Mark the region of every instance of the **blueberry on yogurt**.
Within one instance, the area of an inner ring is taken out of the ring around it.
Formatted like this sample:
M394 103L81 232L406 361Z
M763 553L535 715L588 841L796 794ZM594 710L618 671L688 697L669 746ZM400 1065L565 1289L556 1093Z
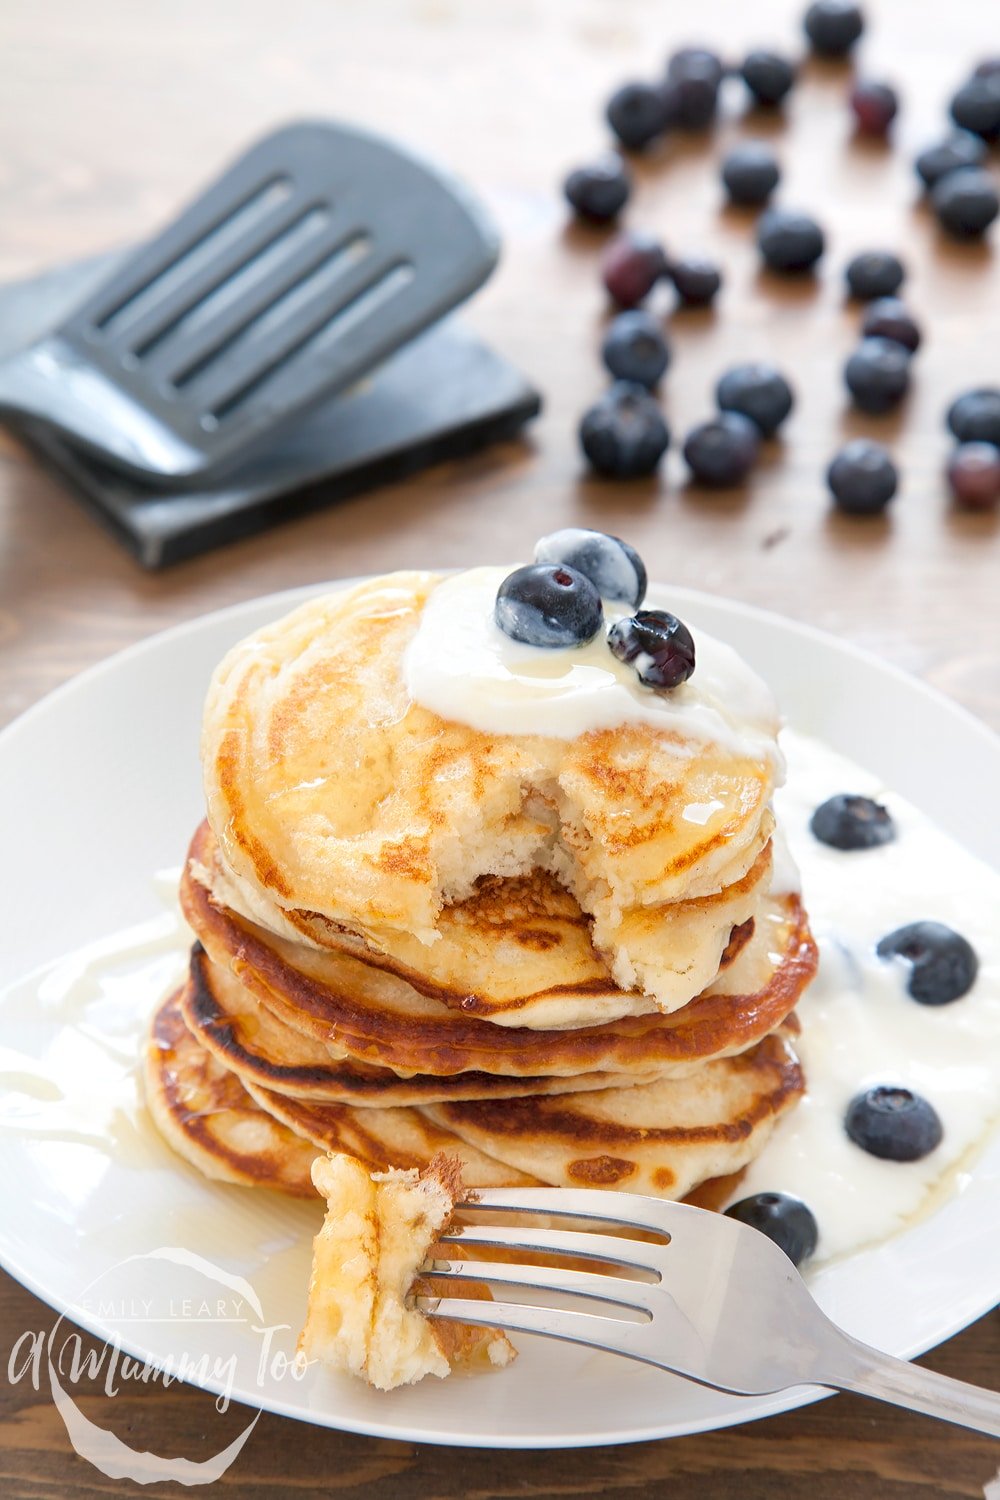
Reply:
M912 998L922 1004L934 1006L947 1004L964 996L974 984L978 971L978 958L970 943L960 934L940 922L924 920L905 925L882 938L876 949L878 957L884 959L900 958L911 966L906 989Z
M887 809L872 799L854 794L837 794L826 801L815 810L810 821L810 830L821 843L845 852L868 849L889 843L896 838L895 825Z
M542 564L518 568L504 580L498 590L495 607L495 619L499 628L513 640L538 647L563 648L585 644L596 635L603 622L603 611L600 594L591 580L573 568L563 564Z
M608 644L615 658L634 665L640 681L650 687L669 690L677 687L691 676L695 667L695 645L689 630L674 614L662 610L638 611L635 616L617 621L608 632Z
M638 609L645 596L647 585L646 569L638 553L627 543L615 536L597 531L579 528L567 528L541 538L535 548L535 562L546 564L565 564L590 580L604 599L623 603L632 609Z
M779 1192L761 1192L741 1200L725 1210L726 1216L757 1229L773 1241L790 1259L797 1266L814 1253L818 1239L818 1229L815 1217L806 1204L794 1196Z
M849 1138L862 1149L881 1159L903 1162L917 1161L930 1154L941 1143L943 1130L939 1116L928 1101L904 1087L881 1085L869 1089L853 1099L847 1110L844 1124Z

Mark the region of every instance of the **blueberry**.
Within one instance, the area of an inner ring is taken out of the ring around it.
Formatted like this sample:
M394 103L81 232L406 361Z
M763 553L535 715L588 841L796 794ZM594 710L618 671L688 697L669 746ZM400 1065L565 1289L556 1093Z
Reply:
M1000 77L1000 57L992 57L981 60L976 66L972 76L978 78L985 78Z
M781 1192L762 1192L743 1199L725 1210L726 1216L760 1231L773 1241L797 1267L814 1253L818 1239L818 1228L813 1212L799 1199Z
M950 172L938 181L931 194L932 205L942 227L957 238L972 238L982 234L996 218L1000 209L1000 199L990 173L978 167L966 167Z
M700 48L684 48L669 59L666 78L660 90L668 124L687 130L703 130L714 121L723 71L721 63L714 53Z
M896 493L898 485L898 473L889 455L881 445L863 438L846 444L834 458L827 470L827 482L838 508L843 512L854 515L869 515L881 512Z
M747 140L732 148L723 161L721 171L722 179L731 201L739 205L761 205L769 199L780 179L780 170L774 153L765 143Z
M699 307L710 306L722 286L722 275L716 264L704 257L695 255L669 261L667 273L675 288L682 306Z
M760 438L759 430L752 421L737 412L723 411L719 416L696 426L689 433L683 447L683 455L695 479L704 485L724 487L739 484L745 479L757 457Z
M666 272L666 257L662 244L651 235L637 232L625 232L615 237L606 250L602 260L602 274L605 287L614 300L623 307L635 306L647 296L655 284Z
M826 801L815 810L810 821L810 830L821 843L845 852L870 849L893 841L896 836L895 824L886 808L869 798L855 794L837 794Z
M935 921L918 921L895 930L880 941L876 949L878 957L884 959L901 958L911 965L907 988L909 995L921 1004L935 1006L947 1004L965 995L974 984L978 971L978 957L967 940L952 929Z
M609 630L608 643L612 652L619 660L635 664L638 677L647 686L667 690L675 688L693 675L695 667L695 645L689 630L674 614L662 610L639 611L634 617L619 620Z
M666 77L671 78L681 78L695 76L710 78L717 90L720 86L725 72L721 58L713 50L700 46L687 46L672 53L667 62Z
M931 189L947 174L963 167L980 166L986 160L987 148L981 138L968 131L956 131L944 140L925 149L916 159L915 165L917 173L927 188Z
M607 103L606 118L615 135L627 149L641 150L663 132L667 123L667 113L661 91L655 86L640 82L629 82L618 88Z
M824 234L817 222L804 213L774 208L762 214L757 227L757 243L766 264L771 269L784 272L798 272L810 269L822 256L825 246Z
M582 417L579 430L581 446L592 467L600 474L611 477L628 478L649 475L656 469L669 443L669 430L658 405L645 388L632 382L621 381L615 383Z
M968 509L990 509L1000 501L1000 447L986 442L961 443L954 451L947 466L947 476L950 488L956 501Z
M602 344L602 355L606 366L613 376L649 387L655 386L667 368L670 360L670 351L659 324L650 314L642 310L630 310L619 314L609 325Z
M901 343L882 337L865 338L846 363L844 374L846 383L856 405L863 411L870 414L883 414L897 405L908 389L911 354Z
M576 169L567 176L564 185L564 193L570 205L580 217L595 223L607 223L614 219L627 202L631 188L629 175L620 157L612 154L591 165Z
M892 296L901 286L905 275L903 263L891 252L869 251L854 256L846 268L846 278L850 294L859 300L866 301Z
M863 135L885 136L898 111L899 100L895 90L888 84L860 79L852 88L849 98L850 105L855 117L857 128Z
M814 50L821 55L833 57L845 56L859 39L864 28L863 14L859 6L849 0L816 0L806 11L803 23L806 35Z
M497 594L495 609L495 623L511 639L538 647L558 648L582 645L595 637L603 622L603 609L599 593L590 579L564 564L554 565L543 564L523 567L514 571L501 584Z
M906 1162L919 1160L931 1153L940 1143L943 1135L941 1122L932 1105L906 1088L884 1085L871 1088L855 1097L845 1114L845 1129L850 1139L865 1151L881 1159Z
M961 394L950 406L946 418L949 429L961 443L988 442L1000 447L1000 388L979 388Z
M780 104L791 90L795 81L795 66L783 56L765 50L755 49L746 56L740 70L742 78L758 104L772 106Z
M772 437L792 410L794 399L792 389L783 375L773 366L764 362L754 362L731 367L718 381L715 394L720 410L736 412L752 421L764 437Z
M623 603L636 610L645 596L647 584L646 569L638 553L627 543L617 537L597 531L578 528L567 528L541 538L535 548L535 561L539 563L565 564L590 579L604 599Z
M864 314L861 330L864 337L877 336L887 338L901 344L911 352L915 352L921 341L921 333L911 313L902 301L893 297L880 297L870 303Z
M979 75L968 80L956 93L951 101L950 112L953 120L961 129L970 131L986 141L1000 140L1000 75Z

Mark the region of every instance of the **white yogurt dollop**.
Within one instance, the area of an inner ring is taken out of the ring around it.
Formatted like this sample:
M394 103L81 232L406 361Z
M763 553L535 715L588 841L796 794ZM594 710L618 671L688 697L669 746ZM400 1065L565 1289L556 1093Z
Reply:
M431 594L404 662L404 679L412 699L444 718L462 722L485 733L545 736L569 740L588 732L630 723L645 723L699 742L714 742L735 753L777 759L774 739L780 722L775 699L766 684L732 648L700 630L694 631L697 664L690 680L675 689L659 692L641 685L634 666L614 658L603 630L585 647L549 649L512 641L494 623L496 592L510 569L482 566L446 579ZM632 613L625 605L604 601L607 626ZM647 600L645 607L669 608L669 598Z

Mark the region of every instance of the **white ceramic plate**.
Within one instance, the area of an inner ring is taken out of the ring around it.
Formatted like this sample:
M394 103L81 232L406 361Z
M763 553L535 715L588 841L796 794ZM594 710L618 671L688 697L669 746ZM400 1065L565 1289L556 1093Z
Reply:
M137 922L164 948L162 909L152 885L154 871L179 864L202 807L197 750L202 699L211 669L231 643L305 598L310 590L278 595L227 610L156 636L86 673L41 703L0 736L0 904L6 929L0 965L0 1119L5 1139L0 1161L0 1261L26 1286L81 1325L156 1364L232 1354L231 1366L206 1367L199 1382L262 1408L321 1424L405 1440L504 1447L558 1447L650 1439L719 1427L787 1410L820 1394L807 1388L764 1399L731 1398L635 1364L564 1345L520 1337L521 1358L504 1374L425 1382L386 1396L314 1369L299 1383L272 1361L275 1350L291 1353L304 1310L310 1236L319 1222L315 1206L207 1183L108 1102L131 1068L130 1047L149 1005L149 985L166 983L174 958L165 951L142 986L130 987L130 959L71 1025L57 994L65 965L41 987L24 976ZM1000 740L957 706L875 659L811 630L742 606L675 589L669 597L686 619L734 643L774 688L790 722L872 769L993 867L1000 869ZM934 1215L888 1243L817 1271L811 1285L823 1308L849 1332L907 1358L948 1337L992 1306L997 1294L996 1234L1000 1228L1000 1140L992 1141L962 1191ZM260 1300L257 1316L222 1322L224 1299L197 1301L213 1276L153 1252L180 1246L199 1253L226 1275L244 1277ZM59 1125L59 1091L78 1104L72 1138ZM101 1052L94 1026L121 1042ZM268 1340L254 1326L285 1325ZM135 1316L140 1293L152 1309Z

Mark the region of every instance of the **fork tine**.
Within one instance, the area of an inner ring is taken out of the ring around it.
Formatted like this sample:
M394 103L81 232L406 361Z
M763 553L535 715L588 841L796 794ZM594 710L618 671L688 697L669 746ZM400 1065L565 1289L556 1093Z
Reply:
M546 1252L602 1261L621 1266L647 1270L662 1275L661 1257L666 1247L587 1231L571 1231L476 1224L463 1226L437 1236L439 1242Z
M416 1308L425 1315L511 1331L547 1336L651 1361L647 1354L639 1352L634 1340L636 1333L644 1333L647 1326L595 1314L502 1302L456 1298L419 1296L415 1300ZM628 1331L630 1341L627 1345L622 1338L623 1329Z
M654 1306L653 1297L659 1291L655 1285L594 1273L547 1266L513 1265L472 1260L443 1263L444 1269L434 1262L425 1263L418 1274L448 1280L462 1280L551 1290L604 1301L652 1315Z
M721 1217L690 1205L652 1197L603 1189L575 1189L544 1187L519 1189L491 1188L478 1189L467 1199L456 1204L457 1208L533 1213L588 1219L608 1224L649 1230L669 1236L673 1228L683 1229L686 1240L709 1223L717 1224ZM721 1218L721 1222L733 1226L731 1221ZM717 1227L712 1233L718 1235Z

